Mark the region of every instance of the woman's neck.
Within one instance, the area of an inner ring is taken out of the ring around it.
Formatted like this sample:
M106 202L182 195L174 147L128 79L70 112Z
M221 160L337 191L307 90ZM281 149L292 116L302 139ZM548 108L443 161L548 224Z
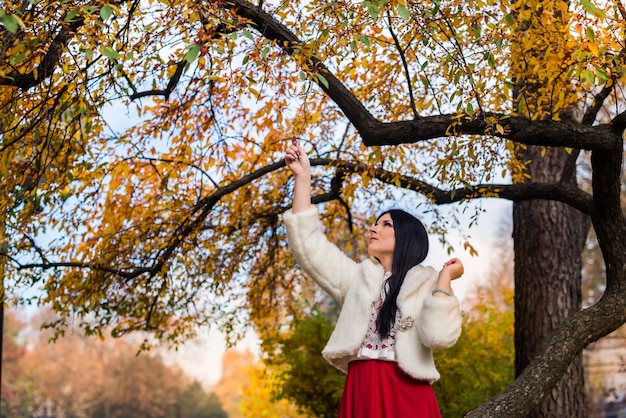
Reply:
M385 272L392 272L392 260L390 259L381 259L379 260Z

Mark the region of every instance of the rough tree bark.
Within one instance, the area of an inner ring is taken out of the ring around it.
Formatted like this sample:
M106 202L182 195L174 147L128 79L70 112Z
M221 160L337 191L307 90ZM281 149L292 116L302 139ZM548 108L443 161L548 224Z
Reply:
M579 211L563 203L545 200L528 200L514 203L513 214L513 233L515 253L515 318L516 376L519 376L539 350L546 337L568 317L581 308L581 254L589 227L590 220ZM584 379L582 356L577 355L557 385L529 416L538 418L562 416L583 418L584 414ZM523 159L532 161L528 169L532 182L555 182L562 181L576 186L575 170L568 169L577 156L568 154L562 149L549 149L542 158L542 148L530 146L520 154Z

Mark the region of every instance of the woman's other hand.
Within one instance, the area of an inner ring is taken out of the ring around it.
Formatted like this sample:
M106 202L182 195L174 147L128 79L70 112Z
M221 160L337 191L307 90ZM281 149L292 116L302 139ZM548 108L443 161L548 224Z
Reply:
M459 278L463 275L464 271L464 267L460 259L456 258L452 258L444 264L442 271L445 274L450 277L451 281Z

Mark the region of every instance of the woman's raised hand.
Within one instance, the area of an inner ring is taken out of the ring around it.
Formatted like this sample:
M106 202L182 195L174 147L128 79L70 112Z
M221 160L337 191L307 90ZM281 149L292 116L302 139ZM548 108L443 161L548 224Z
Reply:
M294 174L296 176L303 174L310 175L310 163L308 157L300 145L295 137L291 139L291 144L287 148L285 155L285 160L286 164L289 168Z
M294 214L311 208L311 185L310 162L306 154L294 136L285 153L285 162L294 175L294 192L292 208Z

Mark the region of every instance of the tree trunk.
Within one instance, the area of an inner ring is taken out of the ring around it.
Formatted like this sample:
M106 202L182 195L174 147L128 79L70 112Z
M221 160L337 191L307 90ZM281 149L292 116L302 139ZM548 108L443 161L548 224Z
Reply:
M516 377L520 374L540 348L546 336L568 316L581 308L581 255L589 227L589 219L577 210L560 202L541 200L515 202L513 210L513 234L515 254L515 321ZM561 417L584 418L584 378L581 354L571 362L566 373L555 387L528 417L534 418ZM542 147L530 146L519 154L523 161L531 160L528 170L531 182L553 182L562 181L575 184L575 157L560 149L548 149L542 158Z

